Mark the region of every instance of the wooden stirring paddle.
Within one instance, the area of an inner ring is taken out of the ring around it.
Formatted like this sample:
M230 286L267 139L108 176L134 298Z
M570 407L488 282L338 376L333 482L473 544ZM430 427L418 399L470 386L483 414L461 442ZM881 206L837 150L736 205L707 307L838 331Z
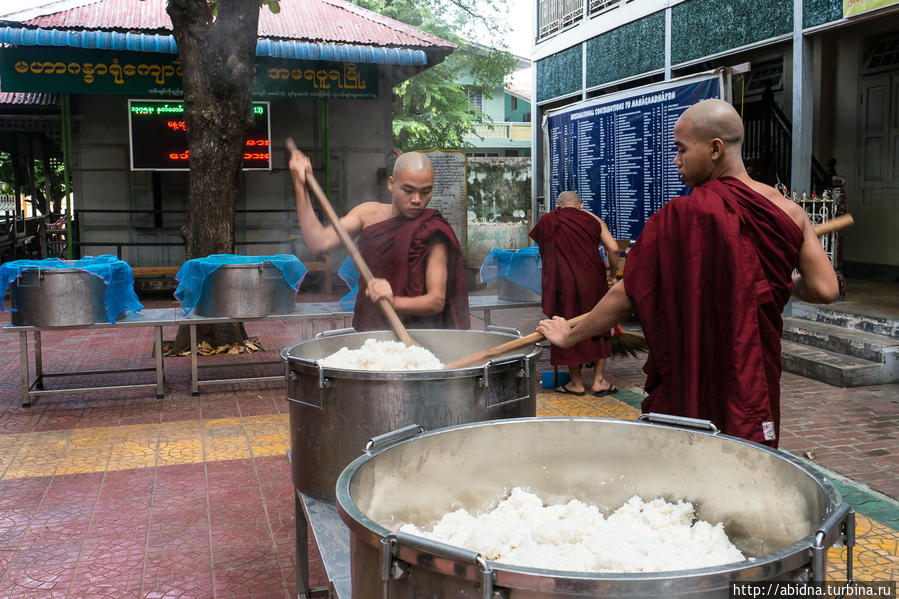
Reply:
M452 369L480 365L491 359L538 342L545 338L542 334L535 332L528 335L501 345L478 352L458 359L446 365L445 369ZM824 222L814 227L815 234L819 237L832 232L850 227L855 223L851 215L847 213ZM566 321L568 325L573 326L585 318L588 314L582 314Z
M364 289L374 277L355 244L342 226L338 217L331 204L314 177L311 172L306 172L306 185L320 205L359 272L363 283L359 285L359 293L364 293ZM385 298L381 298L377 304L397 338L408 346L416 346L420 345L411 338L391 303ZM291 137L287 137L286 142L287 149L291 153L298 149Z

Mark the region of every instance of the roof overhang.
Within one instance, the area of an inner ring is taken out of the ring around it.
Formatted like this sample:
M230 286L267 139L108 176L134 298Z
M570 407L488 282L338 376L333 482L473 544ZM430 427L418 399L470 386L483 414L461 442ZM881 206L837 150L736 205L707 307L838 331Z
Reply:
M0 30L0 43L19 46L69 47L76 48L127 51L135 51L176 54L178 50L173 35L168 35L80 30L74 31L66 30L2 26ZM290 41L262 38L257 41L256 56L262 56L289 59L363 63L412 67L427 67L429 53L419 49Z

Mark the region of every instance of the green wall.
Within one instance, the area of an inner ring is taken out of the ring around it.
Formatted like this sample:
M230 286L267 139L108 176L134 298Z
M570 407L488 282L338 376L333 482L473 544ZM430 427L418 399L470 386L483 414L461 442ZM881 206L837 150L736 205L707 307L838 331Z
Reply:
M523 122L523 117L531 112L531 107L530 102L521 98L517 98L517 108L512 110L512 95L508 93L504 93L505 119L508 122Z
M807 28L838 20L842 18L843 3L842 0L803 0L803 27Z
M672 64L678 64L771 38L791 33L793 28L793 3L789 0L693 0L672 6Z
M586 80L587 87L591 87L663 68L665 63L665 24L664 11L660 11L593 38L586 42L587 67Z
M538 102L581 91L582 87L582 49L580 44L550 56L536 62L536 96Z

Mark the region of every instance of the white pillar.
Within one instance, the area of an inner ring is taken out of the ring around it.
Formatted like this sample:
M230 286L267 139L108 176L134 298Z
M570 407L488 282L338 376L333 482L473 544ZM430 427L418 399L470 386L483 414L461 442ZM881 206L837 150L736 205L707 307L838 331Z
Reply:
M671 57L672 18L672 9L669 5L665 10L665 54L664 58L665 62L664 67L664 79L667 81L671 79L672 72L671 65L672 64Z
M793 91L792 104L792 127L791 188L800 193L804 190L810 192L813 126L813 118L812 43L803 37L803 0L794 0L793 25L792 86Z

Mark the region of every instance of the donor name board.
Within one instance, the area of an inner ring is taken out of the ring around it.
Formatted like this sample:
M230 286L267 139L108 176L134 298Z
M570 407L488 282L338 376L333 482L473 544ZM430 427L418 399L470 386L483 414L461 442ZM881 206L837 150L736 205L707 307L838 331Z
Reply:
M129 100L128 106L129 116L131 170L189 170L189 156L183 103L178 101L144 100ZM253 126L247 134L242 170L271 170L269 102L253 102Z
M688 194L688 189L681 180L674 164L673 127L680 115L691 105L703 99L723 97L722 77L718 75L705 76L639 88L597 98L548 112L544 122L544 137L548 143L547 161L550 168L546 192L553 208L560 192L570 190L578 193L586 208L602 218L616 239L637 239L648 218L674 197Z

